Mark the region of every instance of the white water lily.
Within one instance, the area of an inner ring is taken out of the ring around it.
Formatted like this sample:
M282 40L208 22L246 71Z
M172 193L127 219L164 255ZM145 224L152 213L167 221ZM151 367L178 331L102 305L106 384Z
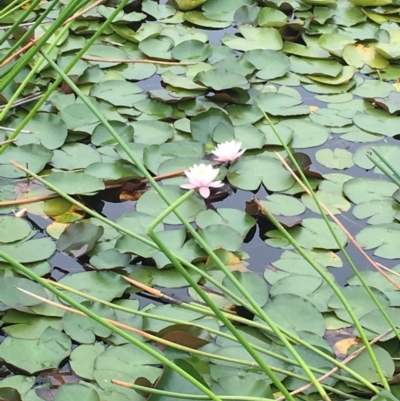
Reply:
M222 143L218 144L216 148L211 152L215 155L215 160L221 162L233 162L238 158L244 153L246 149L241 149L241 142L233 141L229 141Z
M208 198L210 194L210 188L216 188L221 187L224 185L220 180L214 181L217 176L219 172L219 169L214 169L212 165L208 165L202 164L196 165L196 164L185 172L185 174L189 180L189 183L181 185L181 188L188 189L198 189L200 194L204 198Z

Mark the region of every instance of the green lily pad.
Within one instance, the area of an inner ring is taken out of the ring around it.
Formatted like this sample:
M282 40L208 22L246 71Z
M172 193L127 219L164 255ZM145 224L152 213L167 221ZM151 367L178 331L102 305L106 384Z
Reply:
M25 177L26 173L14 166L10 164L10 161L14 161L24 166L28 165L30 170L35 173L39 173L51 159L53 155L53 152L40 144L29 144L16 147L10 146L5 152L0 155L0 176L7 178L18 178Z
M2 216L0 219L0 243L9 243L21 240L29 235L31 231L31 227L26 221L21 219L17 217L9 216Z
M280 295L273 296L267 303L263 309L268 315L272 319L278 324L293 333L296 334L303 331L314 333L321 336L325 333L325 324L321 314L311 302L299 296L290 294L278 294Z
M354 165L353 161L353 157L352 153L342 149L337 148L333 150L329 149L322 149L316 152L315 156L318 162L325 166L329 168L341 170L350 168Z
M240 51L246 51L258 49L281 50L283 46L283 40L276 29L267 27L261 27L259 28L248 25L243 25L239 27L239 32L242 34L243 38L233 35L226 34L222 39L222 43L228 47Z
M63 277L59 282L65 285L106 301L110 301L116 297L120 297L129 286L129 284L123 279L121 275L110 271L101 271L99 272L83 272L77 273ZM80 302L84 301L86 299L70 293L69 296Z
M294 184L294 180L290 173L286 170L278 160L267 156L246 156L241 158L229 168L227 177L231 184L241 189L248 190L257 190L262 183L269 191L281 191L289 188ZM274 171L274 175L270 175L270 171Z
M51 173L46 179L49 183L55 186L59 189L69 194L85 194L89 195L104 189L105 187L104 183L99 179L87 174L83 173L67 172L69 173L59 172Z
M137 203L136 211L148 214L155 218L168 207L157 192L153 189L151 189L142 196ZM189 221L194 221L197 214L205 209L205 204L203 199L196 193L176 209L179 212ZM173 186L168 186L163 189L169 199L173 202L179 199L186 191ZM181 224L180 220L174 214L170 214L164 219L164 223L169 224Z
M0 346L0 357L10 364L31 374L53 368L58 368L59 364L71 353L71 341L68 336L53 328L49 327L43 333L39 340L34 340L15 339L11 337L6 338Z
M400 251L397 245L400 237L400 230L397 223L391 223L387 224L381 224L364 228L355 236L357 241L365 250L375 249L374 255L387 259L396 259L400 257Z
M308 218L302 220L301 226L294 227L287 229L289 233L300 246L306 249L339 249L339 246L326 225L323 219L319 218ZM290 243L282 235L278 230L273 230L266 233L269 238L265 241L270 245L274 247L286 248L290 247ZM347 242L347 237L337 225L331 222L332 227L338 238L340 244L344 246Z

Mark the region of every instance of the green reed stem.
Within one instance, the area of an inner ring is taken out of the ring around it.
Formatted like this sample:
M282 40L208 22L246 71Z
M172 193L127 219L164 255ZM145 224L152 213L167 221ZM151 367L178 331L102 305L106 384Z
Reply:
M57 193L64 199L77 206L91 216L116 229L122 233L132 237L154 248L159 249L155 243L145 238L110 220L81 203L45 180L41 177L22 166L18 167L27 174L40 182L53 191ZM345 365L325 353L316 347L314 347L285 329L281 327L281 331L292 341L305 347L347 372L357 380L375 393L379 393L380 390L363 377ZM218 288L241 305L245 306L253 313L255 313L250 305L245 304L243 300L199 268L175 254L176 259L189 268L194 270L207 280L211 282ZM230 314L225 314L227 319L265 331L271 332L271 328L260 323ZM215 318L215 315L210 308L199 304L185 303L181 303L181 307L204 314Z
M30 0L23 0L22 2L16 1L14 1L6 7L0 12L0 18L2 19L6 17L7 15L11 14L15 11L16 11L24 5L28 3L29 3Z
M63 10L55 21L51 26L47 32L39 39L37 43L28 50L19 60L7 74L0 82L0 92L4 90L5 87L11 83L11 82L37 53L46 43L47 41L66 20L73 14L76 9L76 5L82 1L87 2L90 0L72 0ZM6 114L3 109L3 113L0 114L0 122ZM40 66L36 65L36 70ZM12 104L15 99L10 103ZM9 106L10 102L6 105ZM0 155L1 153L1 147L0 149Z
M372 147L372 152L377 156L384 165L384 166L373 158L372 155L367 152L366 154L367 156L375 165L378 168L395 184L399 187L400 187L400 175L379 151L373 148Z
M271 368L249 344L243 336L226 317L201 288L198 284L187 272L175 256L154 232L154 228L166 218L173 211L193 194L195 190L190 190L180 198L174 202L155 219L153 221L147 228L146 232L153 240L159 248L168 258L177 269L185 278L189 284L199 295L215 314L226 326L263 370L276 386L288 400L294 400L287 390L276 376Z
M53 0L35 22L24 34L7 52L0 61L1 63L14 53L31 35L52 10L58 4L59 0ZM19 23L17 20L7 32L7 36L11 35L14 30L19 27ZM2 38L0 41L0 46L1 44L6 38ZM35 3L37 3L42 0L35 0Z
M198 234L189 223L185 224L184 218L181 221L200 245L213 259L230 280L237 283L236 287L240 291L257 313L262 320L264 320L293 356L310 379L313 384L324 400L329 400L329 397L324 389L311 370L292 345L282 333L280 328L264 311L254 300L244 287L238 281L209 246ZM183 267L169 250L162 242L154 231L154 228L169 214L173 212L181 203L180 199L184 199L185 195L172 204L149 225L146 232L162 250L178 270L202 298L211 308L214 312L219 309L213 304L211 300L206 301L209 297L202 290L194 280L188 275ZM248 349L248 351L253 358L258 354L253 355ZM245 344L239 340L246 349ZM269 375L268 371L265 372ZM192 193L193 191L188 191Z
M91 38L87 42L83 48L79 51L65 69L66 74L72 69L82 56L93 44L103 33L106 28L111 24L114 19L118 14L125 6L129 0L122 0L119 5L106 20ZM7 139L11 140L15 139L24 128L27 124L49 97L57 88L63 79L60 75L50 86L39 101L35 104L28 114L18 126L15 130ZM6 144L0 147L0 155L5 151L10 144Z
M220 401L222 400L209 389L185 371L179 367L170 360L158 352L132 336L128 334L123 330L117 327L82 305L61 291L55 288L45 280L23 265L2 251L0 249L0 257L10 264L19 272L27 276L38 283L71 306L88 316L98 323L106 327L116 334L120 336L149 354L159 360L160 362L169 367L186 379L214 401Z
M353 309L337 285L301 248L278 221L265 209L268 214L268 218L274 218L273 224L277 223L280 227L276 226L280 232L284 235L301 255L306 260L313 266L333 290L343 305L350 316L362 339L368 354L385 389L390 392L390 387L385 376L383 371L369 342L362 326L355 314ZM292 153L267 115L262 108L258 105L260 109L284 148L292 162L296 167L300 176L310 192L329 230L352 269L354 273L360 281L369 295L400 340L400 334L397 328L388 315L359 272L351 258L340 241L319 201L307 179Z
M29 7L20 17L16 19L14 23L0 39L0 46L6 41L25 19L35 8L39 3L42 0L34 0ZM7 59L8 56L3 57ZM0 18L2 18L1 14ZM0 61L1 65L2 61Z
M170 205L172 203L164 192L163 192L158 184L130 149L128 145L123 141L104 117L62 70L46 55L43 55L49 63L62 77L93 113L104 125L143 174L156 190L165 202ZM160 244L157 236L155 236L154 241L163 252L165 248L168 254L172 257L178 270L185 278L194 288L204 300L207 300L211 308L212 302L209 298L186 271L183 267L163 244ZM327 394L305 363L282 334L281 336L283 341L286 341L288 345L295 353L298 359L304 366L304 370L309 373L313 382L317 389L321 390L323 396ZM186 227L191 229L195 237L198 236L196 232L186 220L178 211L174 210L176 215ZM273 380L280 383L278 388L287 396L289 400L294 400L277 378ZM265 367L268 371L268 366L262 361L254 351L251 352L255 355ZM234 277L221 261L219 261L223 268L233 277ZM270 321L276 332L279 331L271 320ZM254 304L265 314L259 306L253 301ZM217 260L219 260L217 256L211 251ZM236 329L228 322L234 331ZM210 249L204 241L202 242ZM251 298L248 293L246 297ZM218 312L220 311L213 305ZM244 288L240 286L245 292ZM329 397L325 399L328 401Z
M55 286L63 290L92 301L97 302L110 308L134 315L174 324L185 325L189 327L195 327L237 343L239 343L236 337L223 331L206 326L201 325L193 321L190 322L141 311L125 307L109 302L103 300L57 282L51 282L50 284ZM249 342L252 347L259 352L291 365L299 366L299 364L294 360ZM361 383L357 380L335 373L330 376L337 379L351 384L358 385ZM324 375L326 371L322 369L310 366L311 371ZM248 325L251 321L244 319L240 323ZM227 315L230 320L234 320L234 315L231 317ZM212 317L215 318L214 314Z
M208 400L207 396L188 394L180 393L161 390L155 388L147 387L129 383L130 385L129 387L132 389L144 392L150 394L155 394L167 397L179 399L198 400ZM273 399L258 397L244 396L240 396L240 401L276 401ZM237 395L233 396L226 396L222 395L219 399L226 401L237 401L239 397Z

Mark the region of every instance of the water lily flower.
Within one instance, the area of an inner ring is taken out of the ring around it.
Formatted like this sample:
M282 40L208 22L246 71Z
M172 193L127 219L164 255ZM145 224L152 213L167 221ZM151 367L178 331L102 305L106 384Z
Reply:
M216 156L214 160L221 162L233 162L238 158L244 153L246 149L240 150L241 146L241 142L237 142L233 140L231 141L227 141L223 143L218 144L216 148L211 152Z
M181 188L188 189L198 189L200 194L204 198L208 198L210 194L210 188L215 188L222 187L224 184L220 181L214 181L219 172L219 169L214 169L212 165L208 165L202 164L196 165L196 164L184 173L189 180L189 183L181 185Z

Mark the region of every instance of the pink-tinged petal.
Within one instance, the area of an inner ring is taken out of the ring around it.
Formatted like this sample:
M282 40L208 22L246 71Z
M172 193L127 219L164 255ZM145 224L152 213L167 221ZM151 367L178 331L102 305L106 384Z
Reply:
M186 189L195 189L198 187L190 183L187 184L184 184L180 185L181 188Z
M239 158L242 154L243 156L243 153L248 149L244 149L239 152L238 151L238 156Z
M209 186L215 188L221 187L224 186L224 183L220 181L217 181L210 183Z
M208 198L210 194L210 190L209 187L200 187L199 189L200 195L204 198Z

